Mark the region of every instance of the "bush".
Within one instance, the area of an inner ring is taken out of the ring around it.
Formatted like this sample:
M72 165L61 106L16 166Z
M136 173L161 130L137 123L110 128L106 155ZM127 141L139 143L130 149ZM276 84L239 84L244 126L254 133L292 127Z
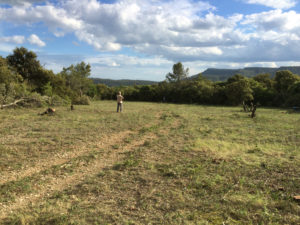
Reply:
M46 105L47 105L47 101L46 98L45 98L38 93L34 92L35 93L32 93L28 96L26 97L24 101L21 102L17 105L24 107L30 108L35 107L42 107Z
M71 102L75 105L90 105L90 99L89 97L84 95L85 96L77 97Z
M14 101L16 95L14 87L14 86L13 82L12 84L7 84L1 83L0 86L0 104L4 104L9 103Z
M300 92L299 94L295 94L291 96L289 96L289 97L286 101L285 106L291 107L295 106L300 107Z
M53 95L52 97L47 96L43 96L46 100L47 104L50 106L61 106L70 105L71 101L68 97L64 98L61 97L57 95Z

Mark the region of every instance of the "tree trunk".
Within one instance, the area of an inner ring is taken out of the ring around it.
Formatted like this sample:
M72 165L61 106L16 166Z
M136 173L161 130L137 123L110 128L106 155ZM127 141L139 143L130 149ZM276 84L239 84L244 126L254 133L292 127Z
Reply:
M256 110L256 105L253 105L252 112L251 110L252 114L251 112L251 118L253 118L257 115L255 114Z

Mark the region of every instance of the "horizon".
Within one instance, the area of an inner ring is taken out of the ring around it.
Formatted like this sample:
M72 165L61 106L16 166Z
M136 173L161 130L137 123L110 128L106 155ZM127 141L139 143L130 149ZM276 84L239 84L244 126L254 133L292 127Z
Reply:
M201 1L191 0L166 0L162 1L152 0L84 0L80 1L72 0L59 1L55 0L0 0L0 55L4 57L12 53L14 48L23 46L28 49L37 53L38 59L44 67L58 73L65 67L84 61L92 66L92 77L97 78L117 80L123 79L160 81L164 80L167 73L172 71L173 64L181 61L185 68L190 68L190 74L198 74L209 68L222 69L237 69L249 67L262 67L277 68L283 66L300 66L300 26L297 22L300 18L300 6L297 0L229 0L225 2L216 0Z

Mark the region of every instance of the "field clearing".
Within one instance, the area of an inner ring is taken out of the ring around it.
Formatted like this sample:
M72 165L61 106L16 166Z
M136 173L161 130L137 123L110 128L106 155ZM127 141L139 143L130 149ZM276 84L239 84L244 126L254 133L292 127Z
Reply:
M131 102L124 103L124 113L116 113L116 103L111 101L98 101L89 106L75 106L75 110L71 111L65 107L58 107L54 116L38 116L44 109L12 109L0 110L0 224L300 224L300 202L293 200L293 195L300 195L300 113L288 113L281 109L258 108L256 118L252 119L238 107L222 107Z

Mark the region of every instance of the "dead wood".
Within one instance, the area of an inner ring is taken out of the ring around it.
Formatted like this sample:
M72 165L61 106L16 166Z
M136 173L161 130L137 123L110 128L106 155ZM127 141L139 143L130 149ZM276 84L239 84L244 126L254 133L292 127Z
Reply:
M17 106L17 104L28 100L28 98L23 98L16 100L12 103L7 104L3 105L0 106L1 109L9 107Z

